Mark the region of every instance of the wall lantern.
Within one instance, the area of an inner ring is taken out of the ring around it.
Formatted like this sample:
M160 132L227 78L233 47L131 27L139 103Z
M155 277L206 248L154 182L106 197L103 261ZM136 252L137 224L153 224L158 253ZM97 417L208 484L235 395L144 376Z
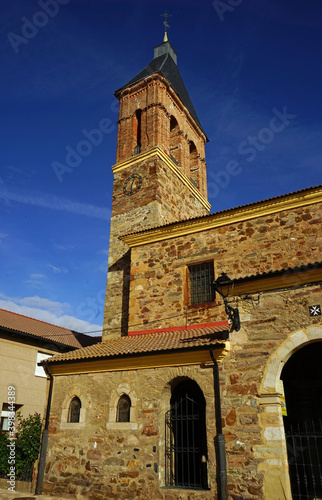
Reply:
M238 308L234 308L228 304L227 297L231 296L234 286L234 282L228 277L226 273L222 273L214 282L215 290L223 299L225 306L225 310L227 315L233 326L236 331L239 331L241 327L240 324L240 319L239 312Z

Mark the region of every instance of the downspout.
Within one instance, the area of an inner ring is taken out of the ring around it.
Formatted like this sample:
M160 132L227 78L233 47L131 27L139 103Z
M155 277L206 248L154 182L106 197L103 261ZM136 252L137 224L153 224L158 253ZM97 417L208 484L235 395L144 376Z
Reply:
M218 464L217 471L218 469L218 496L219 500L228 500L227 475L226 455L225 444L225 438L222 431L221 399L220 395L219 372L218 365L212 346L210 352L211 357L214 364L214 383L215 405L216 425L217 433L215 439L216 448Z
M47 447L48 441L48 435L49 421L51 405L53 386L53 377L48 367L48 363L45 361L43 362L46 373L50 377L50 382L47 403L46 413L45 426L42 435L42 439L40 456L38 474L36 491L34 492L39 496L42 492L46 460Z

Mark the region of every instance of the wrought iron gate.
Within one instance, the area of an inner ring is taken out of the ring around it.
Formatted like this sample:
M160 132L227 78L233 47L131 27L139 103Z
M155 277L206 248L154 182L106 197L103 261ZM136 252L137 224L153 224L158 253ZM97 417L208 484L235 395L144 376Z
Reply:
M200 417L201 414L199 405L187 395L185 397L181 397L179 401L174 403L169 411L165 414L165 440L166 444L165 455L165 482L167 486L171 486L195 488L205 488L204 480L206 463L203 463L202 448L201 424Z
M293 424L289 424L285 430L287 447L290 478L293 500L311 500L322 499L322 424L321 419L317 421L309 421Z

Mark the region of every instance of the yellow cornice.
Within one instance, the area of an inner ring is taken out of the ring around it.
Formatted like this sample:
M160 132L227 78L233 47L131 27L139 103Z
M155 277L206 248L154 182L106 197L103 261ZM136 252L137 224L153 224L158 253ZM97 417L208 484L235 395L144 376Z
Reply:
M183 183L208 211L210 210L211 206L206 199L199 191L184 173L180 170L166 153L158 147L157 147L137 155L128 160L115 164L112 168L113 173L116 173L120 171L128 168L140 162L145 161L154 156L158 156L158 158L164 162L175 174Z
M68 363L63 362L50 365L50 372L55 376L86 373L109 372L155 368L206 364L213 363L208 348L201 349L160 354L123 357L111 359L83 360ZM230 347L229 340L222 344L222 348L218 348L218 344L214 352L217 360L221 361L225 355L229 352Z
M257 293L267 291L300 286L301 285L305 285L322 282L322 268L317 268L303 270L299 268L299 269L292 272L287 270L283 273L277 276L272 276L252 277L240 283L236 282L231 294L233 296L238 296L253 293Z
M286 210L294 209L305 206L322 202L322 188L318 187L291 194L245 206L228 210L227 211L186 221L184 221L134 234L123 236L121 239L130 247L135 247L145 244L149 244L171 238L180 237L195 233L213 229L227 225L241 222L277 213Z

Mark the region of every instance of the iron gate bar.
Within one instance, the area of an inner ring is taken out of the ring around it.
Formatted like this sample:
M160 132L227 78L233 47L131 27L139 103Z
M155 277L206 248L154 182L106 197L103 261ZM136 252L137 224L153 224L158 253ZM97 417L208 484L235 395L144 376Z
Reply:
M312 500L318 498L322 498L322 470L321 466L322 458L322 424L320 419L317 423L313 420L303 422L301 426L299 422L292 424L286 425L286 437L291 486L293 499L308 500Z
M199 405L186 395L172 405L172 408L166 413L165 418L166 435L165 472L166 485L171 486L185 487L202 489L202 481L200 435L196 435L200 433L200 416Z

